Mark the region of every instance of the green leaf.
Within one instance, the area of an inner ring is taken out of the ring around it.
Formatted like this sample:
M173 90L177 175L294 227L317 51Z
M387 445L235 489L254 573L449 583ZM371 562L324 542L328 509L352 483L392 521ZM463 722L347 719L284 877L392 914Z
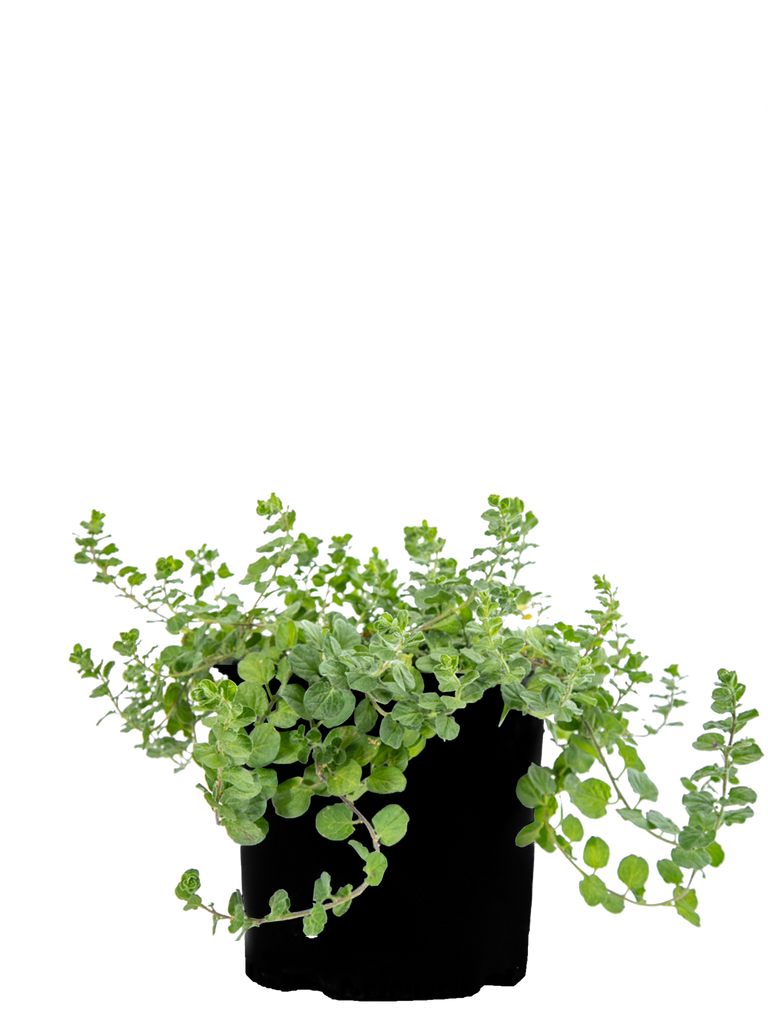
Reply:
M683 879L683 874L681 868L671 860L667 859L662 859L657 862L657 869L664 882L677 885L681 884Z
M350 794L360 785L362 773L362 767L357 761L348 760L343 764L334 768L332 774L324 773L328 779L328 790L331 795L337 797Z
M349 686L346 678L348 669L346 664L335 657L327 656L320 664L318 671L322 678L328 681L333 686L343 691L349 690ZM330 646L334 642L329 638L326 646Z
M583 826L580 819L570 814L563 819L562 827L562 831L567 838L574 842L581 841L584 833Z
M749 787L743 786L735 786L729 790L726 802L728 804L743 804L754 803L757 799L757 795L755 791Z
M719 733L712 732L708 732L699 736L692 745L694 749L710 751L713 750L719 750L726 746L727 742L724 736Z
M305 637L309 644L320 652L322 651L323 643L323 628L319 623L307 621L303 621L301 625L305 635Z
M322 679L318 682L312 683L304 695L304 706L310 717L327 724L331 722L335 725L339 724L352 714L355 706L355 697L349 690L343 690L333 686L329 680Z
M366 847L363 846L363 844L356 840L349 840L348 844L356 850L361 858L365 861L367 859L369 852Z
M163 648L160 657L161 663L172 667L177 660L189 659L190 653L188 649L177 645L170 645ZM117 644L112 646L120 653L124 653L119 649Z
M594 762L596 755L593 746L578 736L573 734L569 737L569 741L563 753L565 763L573 772L580 773L588 772Z
M241 891L237 890L231 894L228 906L228 913L234 918L228 927L228 931L234 932L243 926L244 920L244 909Z
M187 901L200 887L201 883L199 873L197 869L189 869L183 873L180 881L176 887L175 893L178 898Z
M280 735L278 731L273 725L266 723L255 724L250 734L251 750L246 762L249 767L254 768L263 767L273 762L280 749Z
M332 912L334 916L339 917L346 913L350 908L354 900L348 900L337 905L332 908ZM351 883L349 883L341 888L335 893L332 894L332 900L341 899L350 895L354 887Z
M619 752L627 768L633 768L643 772L645 767L635 747L618 740L617 744Z
M602 902L602 906L609 912L615 914L621 913L624 909L625 905L625 901L619 896L612 893L608 893Z
M293 711L286 701L279 697L274 707L267 717L267 722L277 728L283 730L292 729L296 724L300 715Z
M402 807L396 804L389 804L380 810L372 819L372 823L381 843L386 846L393 846L404 837L407 831L409 820L409 816Z
M347 682L349 687L354 690L368 693L376 689L380 684L380 679L360 670L354 669L350 669L347 676Z
M746 725L749 720L759 716L759 713L755 708L747 711L742 712L737 715L735 732L739 732Z
M242 729L238 730L228 730L222 733L220 741L223 753L231 759L237 764L242 764L251 758L252 750L252 746L251 737Z
M754 812L750 806L738 807L740 808L729 809L725 811L723 822L728 826L737 823L743 823L749 818L753 816Z
M734 745L731 755L734 764L741 765L752 763L762 758L763 754L759 746L752 741L745 740Z
M313 901L318 902L322 902L330 898L331 890L331 877L329 873L324 871L321 874L320 878L315 881L313 892Z
M229 837L239 845L250 846L259 844L266 838L269 828L269 822L263 817L255 821L239 816L233 819L227 818L223 823Z
M316 827L318 832L327 839L337 841L345 840L354 833L353 814L352 809L344 802L332 804L321 809L316 818Z
M444 741L449 741L454 739L458 736L460 729L459 723L451 716L446 714L438 714L435 719L434 723L438 736Z
M405 699L397 702L388 716L381 722L391 719L401 724L407 729L419 729L423 723L424 719L424 714L415 701L409 699ZM392 744L380 732L381 738L390 745ZM367 699L364 703L376 711Z
M263 574L269 566L269 561L264 555L255 562L248 565L246 576L240 582L241 585L245 585L259 582Z
M181 731L187 739L191 739L195 730L195 713L190 709L185 693L174 703L172 712L168 717L168 723L167 727L168 731L172 736Z
M534 821L521 829L517 834L515 838L515 844L519 847L524 847L530 845L539 838L541 831L544 826L542 822Z
M310 644L298 644L291 649L287 656L292 670L297 678L310 684L322 681L322 677L319 672L319 668L321 661L321 652Z
M649 875L649 867L644 858L633 855L629 855L620 862L617 873L620 880L634 892L636 891L643 890Z
M304 916L303 921L303 930L305 935L309 937L315 937L322 932L327 922L327 912L321 903L315 902L309 915Z
M337 639L343 650L351 650L362 643L361 637L358 633L356 628L340 614L336 613L333 617L331 628L332 635Z
M601 838L592 836L586 843L584 848L583 857L585 864L594 869L605 867L608 863L610 854L608 845Z
M675 907L678 914L691 923L696 926L700 926L700 920L699 915L695 912L698 902L695 890L691 890L680 898L676 900ZM682 886L676 886L674 893L674 897L679 897L683 890Z
M385 855L379 852L370 852L366 859L365 869L366 879L369 885L376 886L381 882L388 863Z
M605 815L607 802L611 794L610 786L602 780L592 778L578 784L571 795L574 804L584 815L590 818L598 818Z
M269 899L270 912L265 919L267 921L275 921L290 913L290 897L285 889L279 889Z
M516 786L516 795L519 801L525 806L531 808L546 804L549 797L555 793L555 783L550 770L532 763L525 775L520 778Z
M156 758L161 760L165 758L169 758L176 754L181 754L186 749L189 744L179 739L172 739L168 736L163 736L152 743L146 743L146 756L152 760Z
M711 864L712 860L711 856L707 850L698 848L696 849L686 850L677 846L672 849L671 856L673 861L679 866L684 869L690 869L692 868L701 869Z
M312 794L311 788L303 785L303 777L294 777L281 782L277 787L272 798L275 811L280 817L291 818L298 817L304 814L310 806Z
M222 772L222 779L225 784L234 788L242 793L248 798L252 798L259 795L262 789L262 779L256 772L250 771L242 767L232 767Z
M648 822L656 828L660 829L664 833L675 835L679 833L679 827L670 819L654 810L649 810L646 815Z
M296 644L298 636L298 628L295 622L290 619L279 622L275 637L277 648L281 651L285 651L290 649Z
M658 789L645 773L629 767L627 771L628 780L632 789L643 799L647 799L652 801L656 801L658 797Z
M386 795L392 793L404 791L407 783L407 779L401 770L395 767L383 766L378 766L373 768L369 777L365 779L366 788L372 792Z
M263 686L253 681L244 681L239 684L236 695L237 701L252 712L254 717L260 717L266 713L268 706L268 700L266 692Z
M582 896L587 904L592 907L603 903L609 894L604 882L595 873L582 878L579 884L579 889Z
M379 736L383 742L394 749L399 749L402 743L405 730L402 724L395 720L390 714L381 719L379 730Z
M405 538L405 547L412 560L423 565L429 565L430 556L439 552L442 548L445 542L442 538L437 538L436 528L428 526L427 520L423 520L421 526L408 527L404 528Z
M89 697L94 698L106 695L109 693L109 687L107 683L102 683L93 690L89 695Z
M175 559L172 555L165 558L161 558L157 560L155 578L157 580L164 580L169 578L172 574L180 569L183 565L183 560Z
M707 847L707 851L712 858L712 867L719 867L725 859L725 847L718 839Z
M620 817L631 822L640 828L646 831L651 831L652 827L651 823L646 819L642 812L638 809L621 808L616 811Z
M242 680L262 686L266 686L275 675L275 665L273 661L258 653L252 651L237 663L237 670Z
M197 763L205 767L216 769L229 767L232 762L225 754L219 752L214 745L201 743L193 745L193 757Z
M304 690L298 683L283 683L278 690L278 694L298 717L304 718L308 718L303 704ZM289 670L289 664L285 658L278 667L278 678L284 674L283 667Z

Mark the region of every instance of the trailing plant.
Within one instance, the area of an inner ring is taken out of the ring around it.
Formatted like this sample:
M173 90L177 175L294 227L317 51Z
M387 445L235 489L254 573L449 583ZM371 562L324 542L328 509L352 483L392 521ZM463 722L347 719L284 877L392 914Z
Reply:
M76 644L70 658L82 677L98 680L90 696L107 698L125 733L138 733L147 756L172 760L177 773L193 762L205 779L197 784L218 825L239 845L255 845L268 838L267 801L279 817L292 818L316 808L316 828L329 841L347 841L361 857L365 879L333 889L329 873L319 873L309 906L293 911L285 889L275 892L263 917L246 917L239 889L232 894L226 914L201 901L199 872L187 869L175 890L187 910L202 908L240 937L251 927L301 917L308 938L322 933L329 911L341 917L368 887L382 884L389 860L383 851L404 839L410 817L400 805L391 802L369 820L358 806L365 793L395 794L406 789L406 768L434 737L450 743L460 734L461 709L498 687L502 700L499 726L510 710L542 719L560 752L551 767L533 764L516 784L516 798L533 811L533 822L522 829L515 842L559 853L578 873L582 898L615 914L629 904L672 908L687 921L699 926L695 878L723 862L720 833L752 816L756 793L738 779L740 769L763 756L755 741L740 735L757 710L743 710L744 687L733 670L719 669L712 695L712 719L692 747L717 758L681 778L683 816L676 821L652 807L660 796L638 751L638 741L680 723L669 717L685 703L677 663L666 667L654 711L661 721L638 736L638 707L628 700L654 681L622 624L616 590L603 575L593 577L599 608L587 611L591 624L542 623L547 606L517 581L537 518L517 499L491 495L483 518L489 543L474 550L471 564L461 569L442 553L445 542L427 522L404 529L406 551L416 566L405 585L375 547L365 564L349 553L350 533L332 537L327 556L320 558L321 539L294 530L295 514L274 494L257 505L269 536L239 582L256 594L253 604L224 589L233 574L216 549L186 550L191 582L185 589L178 574L185 561L170 554L157 560L151 586L146 573L122 562L97 510L83 523L75 562L95 567L94 581L111 587L175 638L175 643L142 652L139 628L124 631L112 648L123 660L120 684L113 679L114 660L94 662L90 648ZM645 902L651 865L635 853L619 862L615 882L600 874L611 858L608 844L596 834L584 841L584 823L606 816L609 808L665 848L655 867L668 892L662 901ZM279 785L272 764L304 765ZM215 677L211 671L235 665L240 682ZM426 689L424 675L436 679L437 690Z

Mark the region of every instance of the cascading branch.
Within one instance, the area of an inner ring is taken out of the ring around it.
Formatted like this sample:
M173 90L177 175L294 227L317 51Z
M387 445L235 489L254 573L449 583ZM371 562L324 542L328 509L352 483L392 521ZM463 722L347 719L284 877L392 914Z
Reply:
M198 871L186 870L175 891L187 910L202 908L240 937L252 926L301 917L308 938L322 933L329 910L341 917L366 888L382 883L388 860L382 851L405 837L410 817L398 803L388 804L368 821L357 805L366 792L393 794L405 790L407 765L434 736L449 742L460 734L460 710L498 685L504 703L499 726L510 709L543 719L560 752L551 768L533 764L516 785L516 797L534 812L534 821L516 836L519 847L535 842L548 853L558 849L580 874L579 889L587 903L618 914L627 903L672 907L689 922L699 925L694 877L724 860L717 832L752 816L756 793L740 783L737 769L763 756L753 739L735 738L758 711L741 709L745 689L734 672L720 669L711 707L717 716L692 746L721 758L682 777L685 825L640 804L657 802L658 790L646 772L629 719L640 710L626 698L654 680L621 627L617 594L605 577L593 576L600 609L588 611L592 625L541 624L545 606L516 581L537 520L520 499L491 495L482 517L494 542L473 551L473 562L464 569L441 555L445 542L429 524L405 528L405 550L416 565L407 588L375 547L365 565L348 553L351 534L332 537L327 561L320 560L320 538L294 533L295 514L274 493L256 506L270 536L240 581L257 595L250 608L237 593L214 592L234 575L215 549L186 550L192 580L199 578L191 593L179 585L183 560L170 555L157 559L153 584L137 594L148 575L119 559L98 511L83 523L75 561L96 567L94 581L112 586L179 641L141 654L139 629L124 631L112 648L124 659L121 689L110 678L116 661L94 663L90 650L76 644L70 658L82 676L99 680L90 697L107 697L127 732L139 731L147 756L170 758L178 773L192 761L205 773L198 786L217 821L238 845L256 845L268 837L267 804L285 818L301 816L315 803L317 831L331 841L348 841L362 859L365 881L334 888L325 870L315 882L310 908L292 912L287 891L278 889L261 919L245 916L240 890L232 893L226 914L202 903ZM665 901L646 903L649 863L639 855L626 856L617 867L619 885L612 889L597 872L608 865L611 850L601 837L590 836L579 858L573 847L584 838L583 818L598 819L614 806L620 816L670 848L656 866L663 882L674 887ZM677 665L669 665L661 682L658 727L644 726L646 736L660 732L675 709L684 706ZM279 785L273 764L306 766ZM214 679L210 670L235 665L240 681ZM366 829L373 849L351 837L359 824ZM438 691L426 691L423 672L436 678ZM510 616L520 621L516 630L505 624Z

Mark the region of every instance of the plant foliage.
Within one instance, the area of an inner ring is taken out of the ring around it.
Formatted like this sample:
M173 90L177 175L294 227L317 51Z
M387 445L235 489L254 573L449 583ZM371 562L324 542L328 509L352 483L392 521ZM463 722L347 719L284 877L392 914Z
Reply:
M407 786L407 766L433 738L452 742L460 733L461 709L498 686L503 703L499 726L510 710L544 719L560 753L550 768L533 764L516 785L516 798L534 811L534 821L520 831L515 842L559 853L576 869L584 901L617 914L628 904L673 907L684 920L699 926L694 878L724 861L719 831L751 818L756 795L737 775L763 753L742 731L759 712L743 709L744 688L735 672L720 668L712 695L712 719L692 747L716 760L683 776L682 813L676 821L655 809L660 795L639 752L631 696L654 681L621 625L616 591L604 576L593 576L598 605L588 625L541 624L542 602L516 581L537 520L520 499L490 495L483 517L490 540L464 569L442 554L445 542L427 522L404 529L406 551L416 566L406 586L375 547L364 565L348 552L351 534L332 537L327 557L320 558L321 539L294 530L295 514L274 494L257 504L269 536L239 581L256 597L248 601L224 588L234 575L215 549L186 550L192 582L186 589L179 574L185 560L170 555L157 559L152 583L137 566L123 564L97 510L83 523L75 561L96 568L94 581L114 588L154 621L161 621L175 642L143 652L139 629L123 631L112 648L124 660L119 684L112 676L115 660L94 662L90 649L76 643L70 658L82 677L97 680L90 697L107 697L125 732L137 732L147 756L172 760L177 773L193 761L205 779L197 785L217 822L238 845L255 845L268 838L267 803L283 818L314 812L317 830L330 841L348 842L361 857L364 881L334 888L326 871L315 882L311 906L292 911L286 890L275 891L262 918L246 917L240 891L232 893L226 914L201 901L199 872L187 869L175 890L187 910L204 909L240 938L250 927L300 917L308 938L323 932L329 911L341 917L367 888L383 883L389 858L383 851L406 838L409 816L395 800L368 820L357 806L366 792L395 795ZM641 855L626 856L616 867L617 884L598 874L610 865L610 847L599 835L587 838L580 858L573 847L609 808L666 848L655 869L669 892L660 902L645 902L650 865ZM685 703L677 664L666 667L654 710L662 719L640 739L681 723L668 720ZM240 683L211 675L217 666L236 664ZM274 764L295 764L296 775L278 784ZM437 691L427 691L423 673L436 678ZM369 846L352 837L361 825ZM539 608L535 627L530 608Z

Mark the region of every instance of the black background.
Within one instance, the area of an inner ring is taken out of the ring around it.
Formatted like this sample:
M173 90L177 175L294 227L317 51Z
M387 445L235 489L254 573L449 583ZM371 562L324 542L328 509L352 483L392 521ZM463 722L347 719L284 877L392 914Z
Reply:
M150 763L129 749L133 737L118 737L114 720L96 732L91 724L104 703L89 703L63 656L76 636L104 655L116 628L143 624L126 601L113 601L108 590L88 587L89 571L66 563L73 546L67 534L91 503L105 506L125 558L148 567L154 554L209 540L240 569L261 539L252 512L252 501L274 485L304 514L299 526L319 534L354 527L358 556L376 542L403 568L397 523L429 516L450 536L449 551L465 559L471 545L481 543L478 515L487 489L521 493L541 515L539 565L523 572L522 583L555 592L553 616L582 621L582 608L592 603L587 574L598 568L622 585L626 613L654 672L671 657L683 660L694 705L682 713L689 728L644 743L643 751L663 792L661 807L683 821L675 774L703 761L685 748L706 708L716 665L738 665L751 686L748 702L762 704L756 664L761 612L744 597L756 571L756 499L736 482L715 484L708 469L687 476L683 461L662 473L649 452L641 468L596 471L588 459L556 459L534 452L503 455L474 470L469 446L453 455L449 431L432 459L428 440L417 458L414 444L384 443L378 456L352 457L336 437L313 448L286 446L293 455L241 452L234 462L212 452L214 467L195 485L177 483L160 467L137 484L122 473L96 471L87 479L70 483L57 508L65 611L58 675L71 697L68 725L83 756L75 767L79 798L70 800L67 851L77 910L57 932L61 941L78 943L89 963L82 969L128 991L141 982L166 992L169 1004L180 1007L189 988L206 999L195 1006L245 1015L281 998L308 1007L322 1005L320 995L277 996L254 988L241 975L242 946L232 946L222 932L211 942L204 914L181 915L170 893L180 867L194 862L203 869L206 895L222 904L226 890L238 883L237 856L189 788L194 772L173 779L166 763ZM700 887L705 931L693 932L671 913L632 911L619 920L583 906L575 890L575 877L560 858L540 856L529 976L517 991L481 991L474 1004L514 1007L546 999L619 985L628 997L637 971L663 996L678 991L679 974L740 963L739 974L758 964L754 928L762 919L760 889L751 883L761 828L759 820L724 836L732 862ZM616 842L616 856L629 849L652 856L660 850L633 830L599 822L592 829ZM323 942L330 930L352 924L350 916L330 920L327 933L309 941ZM160 627L143 628L147 641L164 640ZM752 785L760 779L762 769L749 769L743 779ZM764 739L762 722L753 731Z

